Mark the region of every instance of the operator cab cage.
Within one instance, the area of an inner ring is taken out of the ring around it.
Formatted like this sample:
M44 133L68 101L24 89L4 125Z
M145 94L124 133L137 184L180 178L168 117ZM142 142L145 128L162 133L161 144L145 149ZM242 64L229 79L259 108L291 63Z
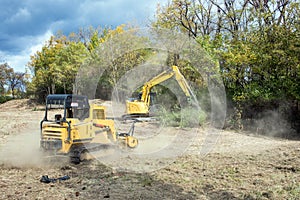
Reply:
M137 101L141 101L142 96L142 92L138 93L137 97L128 98L127 101L132 102ZM156 92L151 92L149 93L150 99L150 106L154 104L155 100L155 98L157 94Z
M61 121L66 121L66 118L77 118L80 120L82 120L88 117L89 117L89 110L90 108L87 96L68 94L50 94L52 95L48 95L46 101L45 116L43 121L49 121L48 118L48 111L51 109L63 109L63 116L60 114L55 115L55 120L56 122Z
M150 104L148 105L153 106L151 105L155 104L155 98L157 94L156 92L151 92L151 90L149 94L150 98ZM139 95L138 99L141 100L142 98L142 92L140 92Z

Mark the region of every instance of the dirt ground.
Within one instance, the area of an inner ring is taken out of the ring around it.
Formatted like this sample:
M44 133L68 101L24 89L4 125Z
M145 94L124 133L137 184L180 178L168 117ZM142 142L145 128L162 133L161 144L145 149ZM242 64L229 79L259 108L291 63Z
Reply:
M136 123L135 136L140 139L139 147L136 151L126 152L117 159L94 159L75 165L68 162L66 158L47 158L40 154L39 147L39 123L42 119L44 114L40 107L27 100L15 100L0 105L0 199L154 199L300 199L300 141L261 136L254 133L241 133L224 130L219 131L205 127L194 129L184 129L159 126L150 122ZM48 175L52 179L69 175L70 179L46 184L39 181L43 175ZM149 135L160 132L167 133L154 142ZM130 123L124 125L116 123L118 129L123 132L130 127ZM110 106L110 102L105 102L105 106ZM171 145L165 147L166 142ZM122 165L126 169L121 171ZM159 148L158 152L152 151Z

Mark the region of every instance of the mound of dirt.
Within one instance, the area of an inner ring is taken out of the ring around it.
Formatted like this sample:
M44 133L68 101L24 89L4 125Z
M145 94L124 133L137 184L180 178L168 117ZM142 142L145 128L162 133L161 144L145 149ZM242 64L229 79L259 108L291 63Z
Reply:
M9 101L8 101L2 104L0 104L0 110L18 110L31 109L35 108L41 105L39 105L34 101L36 100L30 99L14 99Z

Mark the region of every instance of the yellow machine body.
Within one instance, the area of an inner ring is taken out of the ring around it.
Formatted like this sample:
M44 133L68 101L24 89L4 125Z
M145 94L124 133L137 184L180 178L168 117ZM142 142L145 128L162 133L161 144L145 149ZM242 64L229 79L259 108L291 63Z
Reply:
M85 145L87 146L91 144L102 144L113 143L119 141L126 143L131 148L137 146L137 139L128 134L118 134L114 125L114 121L106 118L106 109L102 106L94 104L89 105L87 99L80 96L70 95L49 95L47 98L45 118L41 122L41 136L40 145L42 149L58 154L67 154L77 148L81 148ZM64 107L63 114L55 114L55 120L48 120L49 109L48 108L50 104L63 104ZM81 112L85 116L76 117L74 113ZM68 97L72 101L77 98L80 102L67 102ZM78 109L72 105L77 105L81 109ZM136 141L136 145L132 142L132 141Z
M145 116L149 114L149 106L151 105L149 105L143 101L139 100L129 101L128 99L126 102L126 113L130 115L134 114L137 115L145 115Z

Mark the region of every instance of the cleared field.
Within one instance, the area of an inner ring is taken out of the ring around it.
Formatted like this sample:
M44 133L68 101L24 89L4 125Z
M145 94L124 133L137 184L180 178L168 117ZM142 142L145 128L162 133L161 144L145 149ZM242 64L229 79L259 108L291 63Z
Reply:
M189 133L197 134L184 153L171 157L162 156L149 159L145 156L128 156L117 163L134 169L128 172L120 171L113 167L109 167L106 162L102 162L100 158L87 161L75 166L67 162L67 158L45 158L39 151L39 123L44 113L35 105L30 104L29 100L15 100L0 105L0 199L44 199L48 198L67 199L101 199L105 198L118 199L297 199L300 195L300 141L259 136L255 134L241 133L230 131L222 131L211 142L209 152L205 154L201 153L209 137L209 129L203 128L196 130L188 130L166 127L170 137L173 133L183 137L176 137L176 141L167 151L168 155L176 151L176 147L185 141ZM136 128L136 137L140 137L143 141L147 141L147 135L158 129L152 123L139 123ZM71 179L47 184L39 182L43 175L47 175L51 178L56 178L68 175ZM145 153L145 147L141 141L139 151ZM119 125L118 129L126 130L129 125ZM160 146L165 145L162 139L160 143L152 144ZM138 172L137 167L144 170ZM111 105L106 101L107 106Z

